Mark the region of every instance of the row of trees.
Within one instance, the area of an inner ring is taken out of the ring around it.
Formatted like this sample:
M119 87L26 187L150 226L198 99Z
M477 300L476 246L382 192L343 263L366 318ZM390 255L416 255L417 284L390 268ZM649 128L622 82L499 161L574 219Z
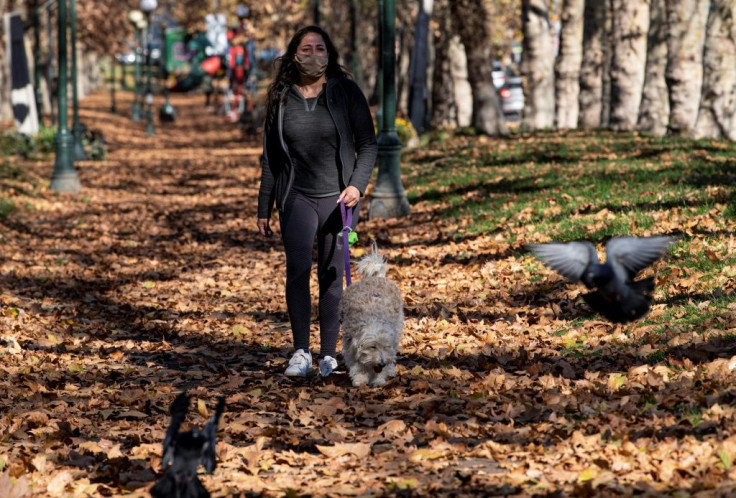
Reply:
M657 135L668 133L703 138L736 138L736 26L734 22L736 3L732 0L562 0L559 52L553 57L545 0L523 0L525 62L523 70L529 91L528 105L525 122L529 127L586 128L603 126L618 130L641 130Z
M507 129L492 82L492 59L509 60L512 41L521 41L523 50L521 69L527 99L522 125L529 130L607 127L618 130L640 130L659 135L667 133L699 137L736 139L736 1L726 0L395 0L397 21L397 56L398 116L416 116L416 105L422 105L421 126L448 127L471 125L489 135L505 134ZM187 27L194 27L216 6L223 12L234 12L237 3L249 3L260 46L283 48L296 28L313 21L316 6L320 23L331 33L347 67L370 94L377 88L379 31L376 0L265 0L253 3L236 0L164 0L160 1ZM132 34L125 14L138 6L138 0L124 0L113 2L78 2L80 40L90 51L119 51L122 42ZM31 9L36 0L0 0L3 12L21 6Z
M521 70L526 96L523 126L529 130L609 127L616 130L638 130L660 135L667 133L700 138L736 138L736 1L727 0L561 0L559 12L550 12L550 0L522 0L520 17L523 47ZM440 59L449 56L453 36L458 36L464 47L468 81L472 90L473 110L472 124L480 131L490 134L504 134L505 128L491 85L491 30L504 28L489 21L487 3L468 0L435 1L435 18L439 29L434 39L435 61L432 121L436 124L453 120L444 96L453 95L452 85L458 82L446 76L448 64Z
M513 39L520 39L523 49L521 69L527 99L522 125L528 130L608 127L617 130L638 130L658 135L671 134L704 138L736 138L736 4L731 0L517 0L499 1L455 0L397 0L399 115L410 116L416 99L409 98L415 90L412 58L423 53L417 46L427 42L428 60L426 96L427 122L431 127L449 127L468 124L489 135L505 134L507 129L492 82L492 59L507 59ZM367 88L373 88L376 65L371 53L377 39L374 2L358 2L361 9L358 46L372 48L360 51L363 70L362 79ZM331 10L343 2L322 0L326 7L326 22L338 21L329 28L338 33L337 42L350 39L346 19ZM428 40L422 39L421 17L430 19ZM347 42L342 53L350 52Z

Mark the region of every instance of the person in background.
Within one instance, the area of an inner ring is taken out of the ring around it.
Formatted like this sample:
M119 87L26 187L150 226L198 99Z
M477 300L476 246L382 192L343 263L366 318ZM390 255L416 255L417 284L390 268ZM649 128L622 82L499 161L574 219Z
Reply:
M310 344L311 299L309 287L315 238L317 243L317 277L319 286L320 372L325 377L337 367L336 349L339 332L338 306L341 298L344 267L340 202L357 215L360 200L368 185L377 155L377 147L372 116L365 95L338 61L338 54L327 33L317 26L306 26L294 34L285 53L277 59L278 73L268 88L261 165L261 180L258 198L257 228L263 236L272 236L270 220L274 205L278 211L286 259L286 302L292 330L294 352L285 371L286 376L306 376L313 366Z

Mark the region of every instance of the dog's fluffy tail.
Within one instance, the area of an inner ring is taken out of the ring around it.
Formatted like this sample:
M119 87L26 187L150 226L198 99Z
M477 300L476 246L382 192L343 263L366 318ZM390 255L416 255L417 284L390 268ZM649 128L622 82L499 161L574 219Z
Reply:
M372 252L361 259L356 265L358 273L363 277L367 277L376 276L385 277L387 272L387 264L385 258L378 251L377 245L374 241L373 245Z

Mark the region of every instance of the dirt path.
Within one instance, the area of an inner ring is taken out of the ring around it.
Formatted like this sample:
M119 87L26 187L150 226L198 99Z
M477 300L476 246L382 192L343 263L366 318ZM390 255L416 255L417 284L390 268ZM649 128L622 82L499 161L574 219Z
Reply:
M266 242L254 231L260 143L256 138L242 138L233 125L204 110L202 96L173 96L180 118L171 126L156 124L156 137L146 137L143 124L110 113L106 93L83 100L81 115L88 128L102 130L110 148L107 161L77 164L83 191L77 196L42 195L25 199L30 208L10 220L3 238L0 294L3 347L0 369L0 496L15 496L26 485L32 496L82 496L143 495L158 477L169 403L184 389L198 401L186 421L202 426L218 395L227 396L226 412L220 426L217 471L202 480L214 496L433 496L667 494L699 486L733 492L734 470L716 455L736 448L734 437L724 433L724 423L734 420L726 360L708 353L696 373L651 367L634 350L621 352L614 341L643 337L635 326L625 330L588 316L580 327L556 319L551 304L541 301L510 244L496 233L453 242L429 203L419 203L405 220L367 220L360 227L361 245L376 237L393 264L390 275L400 283L408 314L397 377L385 389L353 388L345 374L294 380L282 376L291 342L283 298L283 259L278 236ZM688 399L726 406L709 426L674 417L667 411L644 411L648 399L668 408ZM560 351L582 335L598 349L587 357L564 356ZM27 163L32 174L49 179L50 163ZM129 95L123 94L117 108L129 109ZM562 325L573 330L564 338L558 333Z

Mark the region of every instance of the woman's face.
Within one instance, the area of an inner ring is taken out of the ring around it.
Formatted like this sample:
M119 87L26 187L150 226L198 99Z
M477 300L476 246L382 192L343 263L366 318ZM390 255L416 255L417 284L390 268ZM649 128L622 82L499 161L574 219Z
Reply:
M300 42L296 52L299 55L317 55L327 57L328 55L327 49L324 40L320 34L309 32L304 36Z

